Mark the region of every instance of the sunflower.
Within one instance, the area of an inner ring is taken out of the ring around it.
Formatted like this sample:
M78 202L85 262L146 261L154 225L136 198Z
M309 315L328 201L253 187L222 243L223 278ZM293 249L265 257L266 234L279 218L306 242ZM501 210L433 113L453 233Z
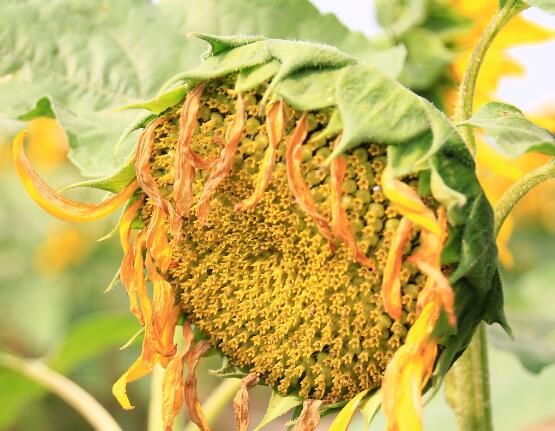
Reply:
M504 323L491 211L475 177L473 160L447 119L427 102L384 75L329 46L256 37L222 37L199 35L212 46L201 65L170 80L170 89L155 101L136 106L154 111L144 122L134 157L111 179L99 179L98 186L118 183L120 192L100 204L84 204L66 199L48 187L30 165L23 150L24 132L13 143L15 165L29 194L47 211L63 220L94 221L126 204L118 227L124 255L118 275L130 298L130 309L145 329L141 355L113 386L114 394L124 408L133 408L126 394L126 384L150 373L157 363L166 369L163 387L163 426L169 430L184 402L192 421L203 430L210 429L197 396L196 368L200 358L212 351L222 356L228 366L222 375L243 378L234 405L238 430L248 429L248 388L263 383L281 397L295 396L303 406L296 418L296 430L313 430L322 414L347 406L341 414L350 416L361 399L381 389L389 430L421 430L421 392L443 376L465 347L480 320ZM183 338L178 349L174 338Z

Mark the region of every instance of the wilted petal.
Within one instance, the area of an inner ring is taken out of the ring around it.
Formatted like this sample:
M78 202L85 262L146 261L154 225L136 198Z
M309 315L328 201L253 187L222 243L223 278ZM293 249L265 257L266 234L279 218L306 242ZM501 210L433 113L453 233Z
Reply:
M400 274L403 260L403 256L412 231L412 222L403 216L398 226L389 251L384 269L381 288L381 291L384 308L391 317L397 320L401 318L402 311L401 294L401 285Z
M185 401L189 414L190 420L196 424L200 429L202 431L210 431L209 427L202 409L201 403L198 399L197 383L196 368L201 357L211 348L208 342L201 340L189 352L186 357L187 357L188 374L185 383Z
M205 222L210 212L210 200L212 195L220 183L229 173L232 167L233 159L235 153L243 132L246 119L245 106L242 96L239 93L236 105L235 117L231 125L228 129L226 135L226 143L220 154L220 155L205 184L199 199L198 210L198 218L201 224Z
M339 156L332 161L331 168L331 201L332 225L335 235L351 249L356 260L362 265L371 269L375 269L375 263L364 254L359 248L357 244L346 212L342 202L343 194L342 189L346 166L345 157ZM341 134L337 139L335 146L341 140Z
M421 418L422 412L422 399L421 392L431 375L437 353L437 344L432 334L440 314L440 304L431 301L425 307L409 331L404 345L399 348L387 367L382 384L383 400L382 407L387 420L387 431L415 431L422 430Z
M382 179L382 186L384 195L392 202L399 213L417 225L437 235L441 235L440 227L432 210L426 207L415 190L403 182L394 178L390 171L390 168L386 167L383 172Z
M77 222L89 222L104 218L111 214L131 198L138 187L137 181L135 180L125 187L121 192L99 204L91 204L83 203L68 199L48 186L44 181L32 167L24 151L23 145L28 132L22 131L15 138L12 146L13 160L20 178L26 190L33 200L47 212L57 218L68 221Z
M284 111L284 107L283 100L274 104L269 108L266 120L266 127L269 143L262 161L260 167L255 185L255 189L252 195L248 198L242 201L235 206L235 210L245 210L250 209L257 205L260 201L270 181L276 160L276 149L281 140L285 124Z
M302 158L301 155L301 147L307 136L307 114L303 113L297 124L296 128L287 145L286 158L287 175L290 188L298 204L313 220L322 236L327 239L331 249L335 250L335 241L327 220L319 213L315 203L310 193L310 190L302 178L301 165Z
M155 207L148 228L146 241L148 250L160 270L164 275L167 271L171 261L172 253L168 238L166 227L166 222L165 215L162 209Z
M248 389L249 389L259 383L259 377L254 373L250 373L241 380L241 386L233 401L233 409L236 422L236 431L247 431L249 423L249 400Z
M120 222L119 229L119 233L121 245L124 252L124 256L120 268L120 278L129 298L130 304L130 309L134 316L144 325L144 321L138 304L135 283L134 258L134 248L131 239L131 228L133 220L135 219L139 209L143 202L143 198L139 198L128 207L125 211Z
M126 389L128 383L139 379L151 373L154 366L158 360L158 356L151 347L146 336L143 340L142 352L139 357L130 367L114 384L112 390L113 394L120 404L126 411L134 408L134 407L129 400Z
M170 360L165 372L162 387L162 394L163 398L162 405L162 413L163 427L164 431L172 431L175 418L179 413L183 404L184 394L183 367L184 369L184 356L174 355L172 359Z
M324 402L321 400L315 400L309 399L304 401L303 408L295 426L294 431L314 431L318 427L320 420L320 408Z

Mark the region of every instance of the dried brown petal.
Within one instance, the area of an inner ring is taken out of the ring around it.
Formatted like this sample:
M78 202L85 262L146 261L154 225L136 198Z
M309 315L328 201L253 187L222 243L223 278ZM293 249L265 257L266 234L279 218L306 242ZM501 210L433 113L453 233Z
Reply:
M237 426L236 431L247 431L249 423L249 405L248 407L249 400L248 389L259 383L259 377L254 373L250 373L242 379L240 388L233 400L233 410Z

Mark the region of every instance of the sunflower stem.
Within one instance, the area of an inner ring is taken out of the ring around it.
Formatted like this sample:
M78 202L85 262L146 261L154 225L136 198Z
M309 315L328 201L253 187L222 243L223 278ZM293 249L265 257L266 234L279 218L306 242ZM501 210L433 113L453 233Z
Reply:
M37 383L56 395L68 404L88 422L94 430L101 431L122 431L121 428L114 419L97 400L77 384L38 361L33 361L24 359L6 352L0 352L0 366L5 367L18 373Z
M478 43L474 49L464 73L463 80L459 86L453 119L456 125L467 120L472 116L474 99L478 75L488 49L498 33L509 20L527 7L527 6L518 0L506 0L504 4L492 18L484 30ZM460 133L469 151L474 155L476 151L476 146L473 133L471 127L466 125L459 126Z
M468 348L454 365L447 375L445 385L446 397L456 416L460 431L493 431L493 424L491 404L490 385L486 326L482 321L474 335Z
M530 191L535 187L545 181L555 178L555 158L544 165L526 174L513 184L504 192L495 208L495 220L494 231L497 236L504 222L512 210L521 199Z
M215 422L220 416L223 409L229 405L230 400L234 398L241 386L241 379L233 379L229 378L224 381L216 388L205 402L203 406L203 410L208 423L212 428ZM198 427L193 423L189 422L183 431L198 431Z

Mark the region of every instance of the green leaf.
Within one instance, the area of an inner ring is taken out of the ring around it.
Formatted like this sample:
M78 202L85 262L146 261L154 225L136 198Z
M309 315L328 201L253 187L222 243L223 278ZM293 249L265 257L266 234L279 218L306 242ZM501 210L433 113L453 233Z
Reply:
M402 35L409 30L421 24L425 21L427 14L429 1L425 0L375 0L377 18L380 25L390 34L396 37Z
M524 367L532 373L538 374L546 367L555 363L555 320L542 319L534 318L533 316L519 317L509 315L511 326L513 330L514 338L510 337L497 327L492 327L489 332L491 342L498 348L510 352L516 356Z
M62 339L58 346L49 356L48 365L55 370L64 373L69 371L77 366L106 352L117 348L122 345L137 332L139 325L132 315L122 315L98 314L96 315L88 316L75 324Z
M4 77L0 85L1 115L12 119L27 111L33 100L42 101L28 118L34 118L39 115L56 115L70 138L70 158L85 176L111 176L127 159L133 150L137 135L131 135L114 155L114 148L128 124L138 121L139 116L133 112L116 113L115 109L126 105L158 112L179 101L182 94L180 89L172 89L169 93L156 97L157 91L172 76L197 64L203 48L200 42L184 37L187 33L197 31L225 34L249 33L282 38L312 40L334 45L362 60L392 46L386 41L371 41L361 33L349 31L334 15L323 15L307 0L284 0L277 2L261 0L167 0L158 5L146 0L92 0L85 2L73 0L5 0L0 17L0 76ZM213 53L223 52L231 46L257 40L259 36L237 39L205 35L204 39L211 43ZM274 19L285 15L289 19ZM141 100L150 100L145 105Z
M555 15L555 0L522 0L526 3L531 6L537 7L550 14Z
M222 356L222 364L220 368L215 370L209 370L209 375L222 378L241 378L245 377L248 373L246 373L238 367L230 363L229 358Z
M382 50L368 56L363 62L372 66L387 76L393 79L397 79L400 75L403 69L407 55L407 48L402 44L400 44L391 48Z
M277 418L287 413L287 412L303 403L303 399L292 395L287 396L283 396L272 390L272 394L266 411L260 423L255 427L253 431L258 431Z
M498 102L490 102L483 106L468 120L461 123L461 125L467 125L482 128L486 134L493 138L497 147L508 156L517 156L527 152L537 151L551 155L555 155L555 136L547 130L535 125L527 119L519 109L511 105Z
M366 390L359 393L354 397L343 407L334 420L330 426L329 431L346 431L351 423L352 419L365 395L367 394L368 390Z
M406 33L400 40L405 44L407 51L407 58L402 72L399 79L401 83L416 91L422 91L430 88L437 83L440 78L454 59L454 54L445 45L444 41L435 33L429 30L422 28L417 28Z
M369 66L359 65L345 68L338 81L336 98L344 129L343 138L331 157L333 157L364 142L376 142L386 144L398 144L407 142L427 131L430 127L422 108L419 98L402 86Z
M124 106L119 109L145 109L155 114L159 114L183 100L189 89L189 85L185 84L166 92L146 102L131 104Z
M295 108L303 111L320 109L335 105L335 84L341 69L337 69L333 71L327 69L317 70L318 69L301 71L293 74L281 81L276 87L275 91L289 104Z

